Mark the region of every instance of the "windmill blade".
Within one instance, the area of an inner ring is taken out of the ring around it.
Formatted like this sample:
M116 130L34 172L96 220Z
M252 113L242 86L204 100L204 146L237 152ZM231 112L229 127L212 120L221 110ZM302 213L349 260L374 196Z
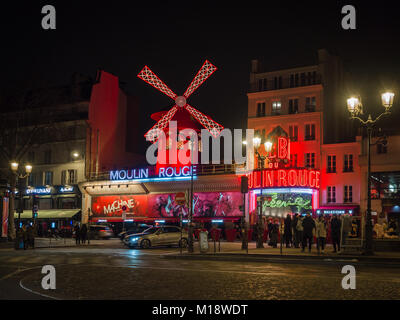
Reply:
M204 114L195 108L187 104L185 107L187 111L189 111L192 116L197 120L216 138L221 132L221 131L225 128L220 125Z
M203 63L203 65L202 66L183 95L186 99L187 98L213 73L218 69L207 60Z
M145 66L138 75L138 77L154 87L168 96L174 100L178 96L161 80L146 66Z
M159 133L167 126L169 122L175 114L178 109L176 105L170 109L150 130L145 134L146 140L149 141L153 142L157 141Z

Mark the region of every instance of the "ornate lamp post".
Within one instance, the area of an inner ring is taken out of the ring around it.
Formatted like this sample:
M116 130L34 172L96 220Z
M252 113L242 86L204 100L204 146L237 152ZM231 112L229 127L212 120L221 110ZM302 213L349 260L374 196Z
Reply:
M263 248L263 233L264 231L262 217L262 193L263 189L261 187L261 194L257 202L258 213L257 230L257 241L256 248ZM253 140L253 144L255 148L255 152L258 160L258 166L256 167L260 168L261 172L264 168L264 163L268 156L264 156L260 154L259 149L261 145L261 138L257 137L256 136ZM272 143L267 141L264 143L264 147L267 152L267 153L271 151Z
M10 164L11 166L11 170L13 174L13 177L11 183L11 198L10 211L15 209L15 191L17 184L18 186L19 197L18 220L18 226L20 222L20 217L22 206L22 195L23 189L22 184L20 180L26 179L29 176L32 171L32 166L28 164L26 165L25 166L25 173L21 173L18 171L19 165L20 164L14 161ZM13 213L11 216L13 220L9 222L11 226L14 226Z
M381 95L382 100L382 104L385 109L386 110L377 117L374 121L369 113L368 120L364 120L357 115L363 114L361 102L359 98L352 97L347 100L347 106L351 116L351 119L356 119L360 121L363 126L367 128L368 139L367 146L367 155L368 159L367 174L367 210L366 214L365 235L365 239L366 239L363 253L366 255L373 255L372 223L371 214L371 156L370 151L372 130L373 126L383 115L388 115L392 112L390 110L393 104L394 97L394 93L390 92L386 92Z

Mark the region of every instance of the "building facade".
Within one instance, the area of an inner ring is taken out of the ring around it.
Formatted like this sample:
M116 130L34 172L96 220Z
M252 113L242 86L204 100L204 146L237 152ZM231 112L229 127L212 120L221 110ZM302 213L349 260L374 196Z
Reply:
M318 50L318 63L314 65L273 71L259 70L257 61L252 61L252 71L250 77L250 91L248 95L248 129L255 129L255 136L261 137L261 144L260 151L261 155L268 156L268 152L263 145L271 139L271 134L277 127L281 127L287 135L290 141L290 157L286 167L296 169L317 170L320 174L320 178L318 190L314 187L312 192L312 210L314 214L323 213L349 213L354 214L359 212L360 196L360 175L358 163L360 148L354 136L344 103L340 104L340 95L343 91L344 74L339 57L331 56L326 50ZM295 213L293 208L289 208L280 212L279 216L283 217L287 213Z

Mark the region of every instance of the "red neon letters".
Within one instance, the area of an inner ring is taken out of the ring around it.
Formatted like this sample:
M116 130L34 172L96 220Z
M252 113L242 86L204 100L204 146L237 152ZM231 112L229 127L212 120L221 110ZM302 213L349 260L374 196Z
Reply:
M249 174L248 173L249 183L249 189L263 188L274 187L304 187L315 188L319 189L320 185L320 171L316 170L300 169L289 169L267 170L269 169L261 171L255 171Z

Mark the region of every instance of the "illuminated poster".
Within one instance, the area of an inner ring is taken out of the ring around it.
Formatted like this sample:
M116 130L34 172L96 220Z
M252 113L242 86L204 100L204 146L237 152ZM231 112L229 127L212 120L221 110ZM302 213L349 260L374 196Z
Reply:
M194 208L194 217L223 217L242 216L243 214L238 207L243 204L243 195L239 192L210 192L208 193L195 193L193 198ZM179 217L181 210L185 218L188 214L188 207L176 204L174 200L175 194L160 194L156 195L150 195L148 201L149 211L156 217Z
M286 217L287 214L294 213L298 213L303 214L307 212L311 213L312 209L312 194L296 193L272 193L263 197L262 208L263 215L270 216Z
M9 205L9 198L4 197L3 200L2 220L2 232L1 236L3 237L7 237L8 231L8 223Z
M143 217L147 215L147 195L120 195L118 196L103 196L93 197L92 204L92 211L93 217L121 217L123 212L131 215Z
M139 217L156 218L169 218L178 217L181 212L185 218L188 214L188 207L177 204L174 202L175 193L171 194L130 195L106 196L101 196L93 197L92 206L93 217L122 217L122 212L126 213L129 218ZM195 193L193 198L194 208L194 217L230 217L243 215L239 208L243 203L243 195L239 192L211 192L207 193Z

